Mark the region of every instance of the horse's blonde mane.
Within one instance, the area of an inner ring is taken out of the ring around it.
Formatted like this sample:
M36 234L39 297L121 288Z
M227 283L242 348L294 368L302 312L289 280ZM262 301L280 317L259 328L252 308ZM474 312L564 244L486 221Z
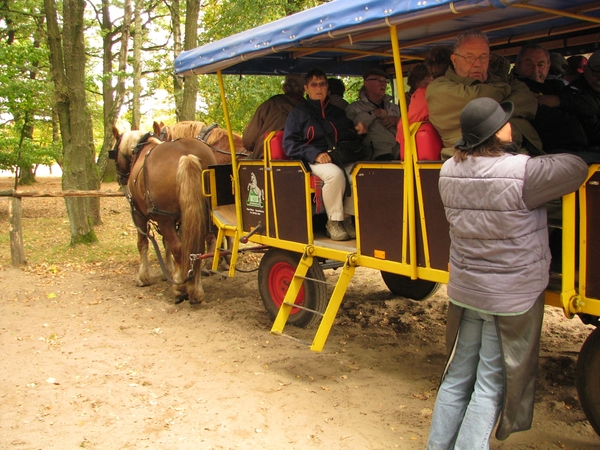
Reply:
M161 122L161 132L164 132L165 140L175 140L181 138L200 138L208 127L204 122L196 121L182 121L168 127ZM217 124L216 128L212 128L208 134L202 137L202 141L212 147L218 163L227 163L231 161L229 156L230 148L228 133L226 129L220 128ZM246 152L240 135L233 133L233 142L236 152Z
M167 130L167 135L171 141L180 138L186 137L191 138L196 138L200 133L203 128L206 127L205 123L198 121L183 121L170 126L165 126Z
M145 131L137 130L125 131L122 136L121 141L119 148L119 152L123 155L127 157L131 157L134 148L142 137L147 133Z

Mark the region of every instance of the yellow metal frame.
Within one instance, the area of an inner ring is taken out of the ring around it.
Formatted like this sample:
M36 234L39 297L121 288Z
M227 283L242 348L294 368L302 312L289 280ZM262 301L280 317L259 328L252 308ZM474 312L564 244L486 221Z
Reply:
M310 186L310 175L298 161L271 161L271 140L276 132L270 133L265 143L264 174L265 198L271 200L265 203L265 234L253 234L248 240L255 244L268 246L303 254L271 331L274 334L282 334L293 304L304 279L315 258L323 258L343 262L341 273L310 348L314 351L322 351L347 288L357 266L362 266L406 276L411 278L448 283L449 271L432 268L430 262L430 237L427 231L421 175L422 170L440 169L441 163L419 163L416 152L415 135L419 124L409 126L405 95L399 95L399 104L405 145L404 162L393 165L382 165L378 167L404 171L402 242L402 253L401 262L385 260L361 253L359 205L359 192L354 197L357 227L356 247L353 251L322 245L317 241L312 231L312 215L307 213L308 244L279 239L278 215L274 182L274 171L281 167L294 166L304 171L305 206L309 212L312 208L311 195L314 191ZM585 239L587 230L585 220L579 220L579 275L576 271L576 198L574 193L563 198L563 270L560 292L546 291L546 304L562 308L568 318L581 312L600 316L600 300L585 298L586 259L587 251ZM238 253L239 241L244 229L243 225L238 162L232 150L232 180L235 197L236 225L226 224L213 214L213 221L219 230L217 240L229 235L235 239L229 276L233 276ZM396 26L389 26L395 73L402 73L401 57ZM231 148L234 148L222 74L217 70L219 86ZM425 267L418 267L416 225L418 219L421 227L425 260ZM586 212L585 185L579 191L579 217L585 217ZM360 168L377 166L377 163L358 163L351 174L355 183ZM600 169L600 165L590 167L590 176ZM216 186L211 176L210 191L215 192ZM213 195L211 202L215 206L216 200ZM531 5L512 5L525 8Z
M587 243L586 239L587 233L587 206L586 185L591 176L600 170L600 165L591 165L586 181L579 190L577 194L573 193L563 197L562 218L562 275L560 292L548 289L545 294L546 305L554 306L562 309L566 317L572 318L579 313L583 313L600 317L600 299L588 298L586 294L585 280L587 279ZM579 241L576 236L577 214L579 218ZM576 265L576 243L579 249L578 265ZM579 204L579 213L577 213L576 196L578 194Z

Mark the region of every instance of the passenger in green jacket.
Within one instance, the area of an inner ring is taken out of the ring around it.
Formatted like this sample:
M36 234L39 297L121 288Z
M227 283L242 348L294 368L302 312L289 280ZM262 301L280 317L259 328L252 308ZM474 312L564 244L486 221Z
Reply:
M490 51L488 38L478 30L470 30L460 34L454 45L454 52L451 56L452 66L447 71L445 76L435 79L428 87L426 96L431 122L440 135L443 141L442 159L447 159L454 154L454 144L461 136L459 117L462 111L469 101L483 97L492 98L498 102L511 101L514 106L514 112L510 122L512 126L512 138L523 153L538 155L543 153L541 140L530 122L535 116L538 104L534 95L525 84L517 80L506 82L489 71Z

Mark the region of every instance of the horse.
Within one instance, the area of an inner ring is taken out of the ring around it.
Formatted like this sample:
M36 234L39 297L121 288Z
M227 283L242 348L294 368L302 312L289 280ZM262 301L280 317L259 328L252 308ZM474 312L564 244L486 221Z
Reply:
M195 138L209 145L213 150L218 164L231 164L231 148L229 142L227 130L219 127L216 123L209 126L202 122L198 121L185 121L179 122L174 125L168 126L162 122L158 123L155 121L153 125L154 132L164 141L169 141L184 137L191 138ZM244 159L250 156L244 147L241 136L233 132L233 140L237 158Z
M117 142L109 157L115 160L119 184L126 187L126 194L131 207L133 221L137 229L137 246L140 256L140 263L137 279L138 287L150 284L148 261L148 240L152 239L165 274L174 285L175 293L180 301L187 297L192 305L203 301L204 293L201 282L201 260L197 257L205 252L207 240L211 239L208 230L210 221L208 200L202 192L202 170L217 163L210 147L196 139L184 138L169 142L162 142L154 134L136 130L121 133L113 126L113 134ZM165 247L167 263L165 268L153 235L153 228L162 236Z

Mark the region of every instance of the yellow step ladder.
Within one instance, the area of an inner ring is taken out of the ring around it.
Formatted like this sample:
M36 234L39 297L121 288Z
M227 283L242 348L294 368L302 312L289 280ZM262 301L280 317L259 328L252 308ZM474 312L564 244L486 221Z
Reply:
M354 274L356 265L356 253L348 254L346 260L341 268L341 272L328 303L324 313L307 308L294 304L294 299L296 299L305 280L309 280L313 282L323 282L323 281L305 277L313 262L312 249L310 245L305 251L300 261L292 279L271 330L271 334L287 337L295 341L310 346L311 351L321 352L327 339L344 296L350 282ZM322 316L321 320L314 338L312 344L283 333L283 330L291 312L292 308L299 308L312 313Z

